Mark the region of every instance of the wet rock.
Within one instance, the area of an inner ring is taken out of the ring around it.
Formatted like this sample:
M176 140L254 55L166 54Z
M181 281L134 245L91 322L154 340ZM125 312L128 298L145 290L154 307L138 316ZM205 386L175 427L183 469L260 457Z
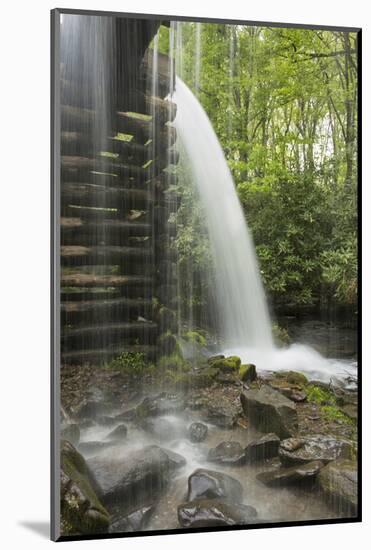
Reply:
M166 454L169 460L169 462L170 470L174 470L178 469L182 467L186 464L186 459L181 455L180 454L168 449L161 447L161 448L157 446L153 445L152 448L159 449Z
M215 361L225 359L225 356L223 354L219 354L219 355L212 356L207 359L207 363L210 365L212 365Z
M308 380L306 376L302 373L294 371L285 371L281 373L287 381L289 383L293 385L304 386L308 383Z
M196 443L204 441L206 439L208 432L208 426L200 422L194 422L189 426L188 430L188 434L190 441Z
M300 439L302 444L295 448L298 440L294 438L294 447L291 451L289 447L291 442L290 440L281 442L279 450L279 456L282 464L287 466L299 464L303 464L318 460L325 463L342 458L348 459L352 458L354 453L352 445L350 441L333 437L325 436L313 436Z
M297 483L302 483L306 481L312 481L324 465L322 461L313 461L308 463L287 468L278 468L263 472L260 473L256 476L258 480L268 486L280 486L289 485Z
M79 451L85 455L92 455L100 452L116 444L116 442L114 441L86 441L84 442L80 442L78 446Z
M215 462L223 464L241 464L245 458L245 454L244 450L239 442L233 441L228 441L226 442L222 442L214 448L210 449L207 458L207 460L211 462Z
M61 432L61 438L66 440L73 444L73 445L77 445L79 443L80 437L80 429L77 423L70 423L68 424L62 425Z
M136 416L136 410L137 409L133 408L124 411L115 416L114 419L116 421L130 421L135 420Z
M251 382L255 380L257 378L256 367L254 364L245 364L240 366L239 371L239 375L240 379L244 382Z
M187 500L192 501L198 499L210 499L219 498L228 499L235 503L241 503L242 501L243 489L241 483L232 477L223 473L205 469L198 469L188 477L188 489Z
M115 520L111 523L109 531L112 533L127 532L133 532L142 531L146 526L153 511L154 507L153 504L149 506L143 506L131 512L124 517Z
M157 417L159 418L147 418L142 420L139 425L143 429L150 434L156 438L161 441L168 441L172 440L176 438L178 434L176 428L174 424L165 418Z
M124 505L128 503L139 506L143 504L151 503L157 499L163 488L168 484L170 473L176 468L167 453L159 447L149 446L127 455L125 462L120 458L93 457L87 462L96 476L104 492L103 501L107 506Z
M247 506L240 504L233 504L225 500L211 499L197 500L178 505L178 519L181 526L186 527L192 527L225 526L242 525L256 522L257 514L256 509L251 506Z
M260 389L244 391L241 395L241 402L244 413L255 427L260 431L269 433L273 432L280 437L289 437L295 434L298 428L298 420L296 408L293 402L286 398L279 392L264 384Z
M286 451L291 452L295 451L300 448L304 445L305 441L304 439L296 438L289 438L282 441L281 442L279 446L282 450Z
M101 502L99 497L100 489L94 477L81 454L76 451L72 444L67 441L62 441L61 446L61 521L62 535L103 533L108 531L110 519L108 512Z
M118 441L118 442L126 438L127 436L127 426L124 424L120 424L115 428L106 436L106 440L114 441Z
M236 422L239 415L239 408L237 404L231 402L220 405L210 405L205 408L202 412L202 417L207 421L219 427L223 428L232 429Z
M345 515L356 515L357 511L358 494L357 491L358 487L357 478L357 462L343 459L331 462L321 470L318 479L320 490L333 508L340 511Z
M99 417L98 417L96 422L100 425L109 427L114 425L116 422L117 421L115 417L104 415Z
M275 433L270 433L256 440L250 442L245 449L245 457L248 462L255 462L275 457L278 455L278 451L280 443L279 437Z
M158 416L177 412L184 409L184 403L183 399L176 395L164 393L158 395L153 397L147 397L137 406L136 411L136 415L138 419L145 418L151 416Z
M208 358L208 362L212 367L217 368L224 372L237 371L241 365L241 359L236 356L224 357L216 356L213 358Z
M95 420L98 416L103 414L107 412L108 408L108 404L101 401L89 400L84 400L77 406L74 412L76 417L81 420Z

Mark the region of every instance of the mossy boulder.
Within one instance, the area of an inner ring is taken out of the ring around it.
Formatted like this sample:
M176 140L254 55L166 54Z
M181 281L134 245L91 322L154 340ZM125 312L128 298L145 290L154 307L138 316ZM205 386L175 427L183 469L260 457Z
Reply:
M225 357L221 356L215 356L215 358L209 358L208 361L209 365L215 368L217 368L224 372L236 371L240 368L241 364L241 359L236 356Z
M257 378L256 367L254 364L244 364L240 366L239 371L239 375L240 379L244 382L252 382Z
M61 520L63 535L103 533L108 531L110 521L110 517L108 512L102 504L98 495L102 493L93 475L87 465L84 458L73 446L69 441L62 440L61 447Z
M280 379L285 379L285 381L289 384L300 386L304 386L307 385L308 381L307 377L302 373L295 371L283 371L279 372L276 372L276 377Z

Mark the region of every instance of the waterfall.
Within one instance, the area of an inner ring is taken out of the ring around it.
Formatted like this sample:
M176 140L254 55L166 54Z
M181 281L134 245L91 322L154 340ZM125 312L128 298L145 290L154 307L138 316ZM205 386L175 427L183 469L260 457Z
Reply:
M220 144L209 119L197 98L178 76L173 100L177 105L177 115L175 121L180 148L180 153L185 152L193 181L197 189L202 204L213 257L213 265L210 270L210 276L212 271L216 282L215 292L218 312L217 313L223 353L238 355L242 361L255 363L259 370L299 370L314 378L328 381L333 377L343 377L349 374L356 375L356 364L340 360L324 358L321 354L307 345L294 344L287 348L279 349L273 343L271 323L254 246L235 187L233 179Z
M204 208L211 246L216 277L218 308L222 341L226 347L268 349L273 348L271 325L253 242L236 191L234 182L219 142L208 117L198 100L180 78L176 78L176 91L173 98L178 107L175 123L178 137L187 154L192 174Z

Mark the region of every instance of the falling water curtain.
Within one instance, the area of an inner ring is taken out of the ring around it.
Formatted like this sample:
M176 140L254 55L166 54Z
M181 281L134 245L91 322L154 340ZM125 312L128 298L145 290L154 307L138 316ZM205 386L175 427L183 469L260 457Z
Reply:
M361 29L331 27L56 9L51 14L52 42L52 225L52 485L51 520L53 541L164 533L173 533L361 521L360 404L361 369L359 348L361 314L359 290Z

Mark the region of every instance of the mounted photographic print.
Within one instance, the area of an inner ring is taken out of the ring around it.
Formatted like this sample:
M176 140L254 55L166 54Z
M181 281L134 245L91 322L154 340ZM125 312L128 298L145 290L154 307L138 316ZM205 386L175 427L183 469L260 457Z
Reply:
M360 521L359 400L358 337L361 311L358 290L361 29L202 19L57 9L52 11L52 539L64 540Z

